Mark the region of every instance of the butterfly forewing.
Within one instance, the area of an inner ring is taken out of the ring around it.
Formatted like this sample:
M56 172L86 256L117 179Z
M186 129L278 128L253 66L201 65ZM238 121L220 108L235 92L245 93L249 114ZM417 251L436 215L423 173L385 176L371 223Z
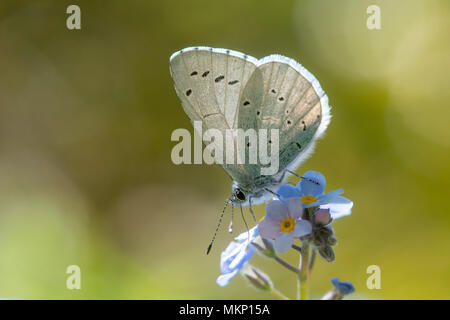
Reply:
M236 129L238 124L238 101L243 89L256 68L256 59L247 56L239 52L223 49L216 49L205 47L199 47L185 49L173 55L170 62L170 67L176 90L184 109L191 121L202 121L202 133L209 129L217 129L221 131L224 141L226 136L225 129ZM247 174L241 165L226 165L224 158L224 167L233 179L242 180ZM222 148L225 159L225 146L221 144L215 148ZM234 142L235 155L238 154L236 139Z

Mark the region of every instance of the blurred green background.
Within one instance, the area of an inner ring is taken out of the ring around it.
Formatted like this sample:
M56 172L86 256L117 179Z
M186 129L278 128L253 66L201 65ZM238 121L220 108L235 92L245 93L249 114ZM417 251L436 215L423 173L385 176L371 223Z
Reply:
M330 288L330 277L353 281L357 291L353 298L386 299L450 299L450 182L450 87L450 2L431 0L386 1L344 0L270 1L266 0L190 1L29 1L5 0L0 5L0 297L31 299L123 298L128 299L257 299L272 298L251 288L238 276L225 289L216 286L220 253L233 237L226 230L230 213L209 257L204 254L230 187L230 179L220 166L171 164L171 132L178 127L192 129L174 91L168 65L170 54L184 47L202 45L235 49L259 58L276 52L297 59L319 79L332 104L333 118L324 139L320 141L313 156L297 171L318 170L327 178L327 191L342 187L355 204L352 215L333 224L339 241L334 264L318 260L311 281L311 292L316 298ZM256 256L253 263L267 272L282 292L295 297L295 277L271 262ZM80 5L82 30L66 29L66 7L71 4ZM80 265L82 290L66 289L67 265ZM381 6L381 30L368 30L366 8L373 3ZM368 265L381 267L381 290L369 290L366 286ZM245 229L240 219L236 219L236 233ZM257 206L256 215L263 216L265 206ZM295 253L285 258L296 264Z

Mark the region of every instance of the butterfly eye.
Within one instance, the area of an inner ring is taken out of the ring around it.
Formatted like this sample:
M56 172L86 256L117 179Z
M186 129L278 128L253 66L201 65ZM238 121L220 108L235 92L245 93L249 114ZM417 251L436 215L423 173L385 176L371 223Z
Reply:
M243 192L242 193L240 189L236 189L235 194L237 199L241 201L245 201L246 199L245 194Z

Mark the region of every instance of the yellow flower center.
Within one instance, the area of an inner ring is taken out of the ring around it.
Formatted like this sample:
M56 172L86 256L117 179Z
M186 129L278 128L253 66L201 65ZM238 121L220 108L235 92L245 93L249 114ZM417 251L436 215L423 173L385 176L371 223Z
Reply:
M301 197L301 201L302 203L307 205L313 203L317 201L316 197L310 195L306 195Z
M282 232L286 233L290 232L294 229L295 225L295 221L291 218L286 218L282 220L280 224L280 228Z

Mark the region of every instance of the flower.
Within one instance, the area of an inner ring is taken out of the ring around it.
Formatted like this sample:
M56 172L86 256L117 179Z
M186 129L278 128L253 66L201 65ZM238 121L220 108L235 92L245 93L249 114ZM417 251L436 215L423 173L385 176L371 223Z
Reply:
M258 235L258 230L256 226L247 232L242 233L232 241L222 253L221 256L220 266L222 274L218 277L216 282L220 286L226 286L229 282L246 264L252 256L255 250L250 244Z
M295 186L287 184L280 187L277 192L282 200L286 200L290 198L299 198L303 208L318 207L321 209L329 209L332 218L335 219L351 214L351 210L353 206L353 201L339 195L345 191L342 189L338 189L328 193L324 193L326 182L324 177L321 173L313 171L308 171L303 176L300 182Z
M303 209L300 203L300 200L296 198L290 198L285 201L275 200L268 203L266 207L266 215L263 221L258 224L258 228L260 236L265 239L275 239L273 244L276 251L280 253L284 253L290 249L293 243L294 238L298 238L311 233L312 229L311 223L305 220L301 220Z
M335 287L336 289L342 296L350 294L354 292L355 290L355 289L351 282L347 281L339 281L339 279L337 278L333 278L332 277L331 282Z

